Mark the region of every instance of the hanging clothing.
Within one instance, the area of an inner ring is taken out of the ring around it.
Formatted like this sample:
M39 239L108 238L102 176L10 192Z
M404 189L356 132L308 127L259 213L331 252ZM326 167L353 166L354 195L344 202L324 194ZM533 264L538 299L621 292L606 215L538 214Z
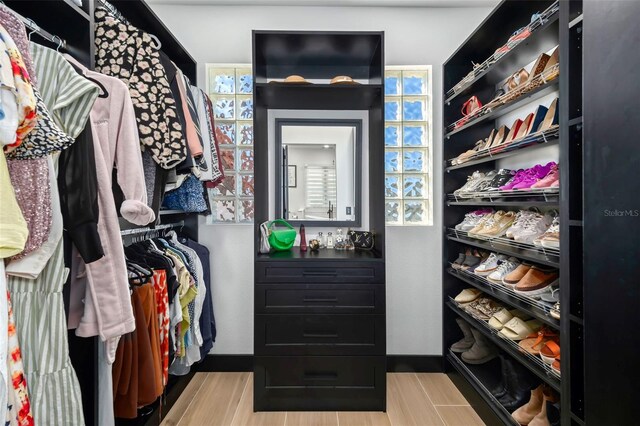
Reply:
M28 228L15 196L14 189L11 184L9 172L4 152L0 149L0 204L3 208L0 208L0 263L2 263L2 273L4 276L4 259L10 257L23 251L28 237ZM4 292L0 289L0 299L3 299ZM0 326L1 331L3 326ZM0 360L1 367L2 360Z
M127 84L135 108L140 140L145 150L150 150L155 161L165 169L173 168L186 158L186 147L183 140L182 128L176 112L177 106L172 94L165 70L160 61L158 50L154 47L152 38L146 33L110 15L108 10L99 5L95 9L95 22L96 70L105 74L117 77Z
M60 203L64 226L73 244L77 249L85 263L91 263L101 258L105 255L98 229L99 214L98 193L98 186L93 136L90 126L86 126L74 143L70 148L62 152L59 159L58 187L61 198Z
M191 170L197 177L202 171L206 171L207 166L203 156L203 146L202 137L200 134L199 120L195 108L195 103L191 92L189 89L188 81L179 68L176 72L177 85L179 89L182 100L182 108L185 116L186 128L185 130L188 150L191 160Z
M120 211L125 219L137 225L146 225L154 220L155 216L147 204L146 191L132 103L126 86L118 79L83 69L85 75L101 83L108 93L107 98L97 98L90 115L98 182L98 195L100 214L98 225L105 256L94 262L87 264L85 277L72 276L71 298L84 298L85 303L81 321L77 324L70 323L71 328L77 325L76 334L82 337L99 335L104 341L133 331L135 324L129 296L128 283L116 208L112 193L112 179L111 170L116 167L118 184L126 198L121 207ZM85 279L88 286L78 282ZM76 256L73 261L82 261ZM85 287L85 294L80 290Z
M6 425L15 426L35 426L26 378L25 376L19 340L17 333L11 301L9 293L5 291L7 299L7 313L8 337L7 348L8 356L6 360L8 377L9 379L7 389L7 404L3 406L6 410L4 417ZM4 279L3 262L0 262L0 281Z
M219 155L218 148L215 138L215 127L213 122L210 118L207 106L207 102L208 96L200 89L194 86L190 86L190 90L192 94L199 119L200 129L200 133L202 137L204 158L207 164L206 170L202 171L199 177L200 181L210 181L214 184L219 183L224 177L222 170L222 166Z
M195 251L199 258L202 265L204 285L206 290L202 313L200 317L200 331L202 335L203 342L200 351L202 360L207 355L212 348L216 337L216 328L214 311L213 306L213 295L211 283L210 260L210 253L207 247L192 240L187 238L179 237L178 241Z
M31 56L29 50L29 41L24 23L9 9L4 4L0 3L0 24L5 27L5 28L13 40L18 50L21 54L27 72L31 81L32 85L37 87L37 77Z
M194 175L189 174L180 186L172 190L166 192L163 201L163 206L168 209L181 210L187 212L203 213L209 210L205 197L206 193L202 183Z
M36 99L34 95L34 88L27 72L21 53L6 28L0 24L0 55L1 59L0 76L0 83L2 87L2 118L0 122L0 142L7 152L19 146L25 138L36 126Z
M169 356L169 333L170 329L169 314L169 301L166 276L166 271L159 269L153 269L153 276L152 281L155 292L158 321L160 351L161 355L161 364L162 382L163 386L167 386L168 380Z

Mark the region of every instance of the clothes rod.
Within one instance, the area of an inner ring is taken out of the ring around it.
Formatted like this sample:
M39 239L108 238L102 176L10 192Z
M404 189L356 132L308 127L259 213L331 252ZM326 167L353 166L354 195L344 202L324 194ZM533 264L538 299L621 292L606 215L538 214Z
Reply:
M66 50L67 44L65 40L58 36L50 33L38 26L32 19L24 17L16 12L8 6L2 1L0 1L0 5L1 4L8 9L18 18L33 32L37 33L41 37L49 41L58 45L58 49L61 48L65 48Z
M170 224L165 224L159 225L154 228L146 227L142 228L138 228L123 230L120 231L121 236L131 235L136 234L148 232L153 232L167 229L171 229L184 226L184 220L179 222Z

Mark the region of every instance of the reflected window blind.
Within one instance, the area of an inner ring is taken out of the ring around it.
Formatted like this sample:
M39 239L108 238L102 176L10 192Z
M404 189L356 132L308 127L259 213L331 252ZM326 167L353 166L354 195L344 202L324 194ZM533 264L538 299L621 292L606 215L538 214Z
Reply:
M329 203L336 206L337 194L336 171L334 166L305 166L306 170L306 207L328 207Z

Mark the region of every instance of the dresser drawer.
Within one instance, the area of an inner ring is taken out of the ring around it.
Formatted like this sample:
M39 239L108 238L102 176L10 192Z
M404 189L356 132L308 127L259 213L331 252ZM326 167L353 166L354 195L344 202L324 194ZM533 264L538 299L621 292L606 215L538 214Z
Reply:
M279 261L277 262L256 262L255 278L257 283L292 283L296 282L303 283L384 283L385 278L384 263L380 262L342 262L320 261L309 261L285 262Z
M318 284L257 284L255 288L255 305L256 313L362 313L369 314L378 313L383 314L385 306L385 289L384 285Z
M256 315L255 324L255 355L385 355L385 315L332 315L310 314L308 315Z
M258 356L255 359L254 374L254 410L320 410L335 411L340 410L381 411L385 410L386 382L386 362L384 356L374 357L343 357L339 356L325 357L282 357Z

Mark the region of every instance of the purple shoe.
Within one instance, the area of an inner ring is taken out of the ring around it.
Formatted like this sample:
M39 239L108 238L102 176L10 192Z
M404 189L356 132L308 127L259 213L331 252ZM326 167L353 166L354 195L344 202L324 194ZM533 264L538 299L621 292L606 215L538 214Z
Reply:
M557 163L553 162L550 162L545 165L537 165L525 171L525 173L521 181L512 187L513 190L519 190L530 189L532 185L533 185L548 175L552 168Z
M506 185L499 187L499 190L502 191L512 190L514 186L520 183L525 176L528 169L521 169L516 172L516 173L512 180L507 183Z

